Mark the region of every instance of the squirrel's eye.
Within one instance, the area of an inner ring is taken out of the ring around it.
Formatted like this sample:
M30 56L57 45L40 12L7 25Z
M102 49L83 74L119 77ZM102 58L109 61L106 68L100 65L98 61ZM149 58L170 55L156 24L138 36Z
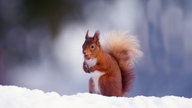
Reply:
M89 47L92 49L96 48L95 47L95 45L93 44Z

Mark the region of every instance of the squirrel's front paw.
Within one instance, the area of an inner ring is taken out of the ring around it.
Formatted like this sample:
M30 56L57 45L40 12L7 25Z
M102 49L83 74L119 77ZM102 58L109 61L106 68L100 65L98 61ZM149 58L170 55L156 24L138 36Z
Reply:
M95 71L95 67L94 66L89 68L89 72L94 72Z
M83 64L83 69L86 73L90 73L89 68L87 64Z

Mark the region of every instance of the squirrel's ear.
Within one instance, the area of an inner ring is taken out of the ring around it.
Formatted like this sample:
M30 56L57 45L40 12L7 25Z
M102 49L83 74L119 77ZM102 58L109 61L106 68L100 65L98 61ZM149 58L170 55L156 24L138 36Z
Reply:
M88 29L85 37L85 39L88 39L89 38L88 34L89 30Z
M96 31L93 38L95 39L93 40L97 42L98 40L99 42L99 38L100 32L98 31Z

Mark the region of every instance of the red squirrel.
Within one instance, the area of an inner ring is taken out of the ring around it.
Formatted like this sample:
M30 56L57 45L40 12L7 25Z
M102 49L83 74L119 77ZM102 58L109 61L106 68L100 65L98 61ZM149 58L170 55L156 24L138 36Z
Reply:
M138 48L140 47L138 41L134 36L130 36L126 34L122 33L113 32L115 33L110 34L106 40L106 41L105 45L101 45L99 39L99 35L100 35L99 31L96 31L93 37L88 36L88 30L85 37L85 41L82 47L83 51L84 59L83 66L83 70L87 73L91 74L91 77L89 81L89 92L92 93L100 94L106 96L125 96L126 94L130 89L134 78L133 69L133 64L136 58L142 56L142 51Z

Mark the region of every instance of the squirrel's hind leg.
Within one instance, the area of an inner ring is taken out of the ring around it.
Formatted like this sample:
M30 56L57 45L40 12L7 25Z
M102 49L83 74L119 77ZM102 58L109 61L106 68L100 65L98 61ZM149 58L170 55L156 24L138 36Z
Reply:
M89 93L95 93L94 86L94 84L92 78L90 78L89 81Z

